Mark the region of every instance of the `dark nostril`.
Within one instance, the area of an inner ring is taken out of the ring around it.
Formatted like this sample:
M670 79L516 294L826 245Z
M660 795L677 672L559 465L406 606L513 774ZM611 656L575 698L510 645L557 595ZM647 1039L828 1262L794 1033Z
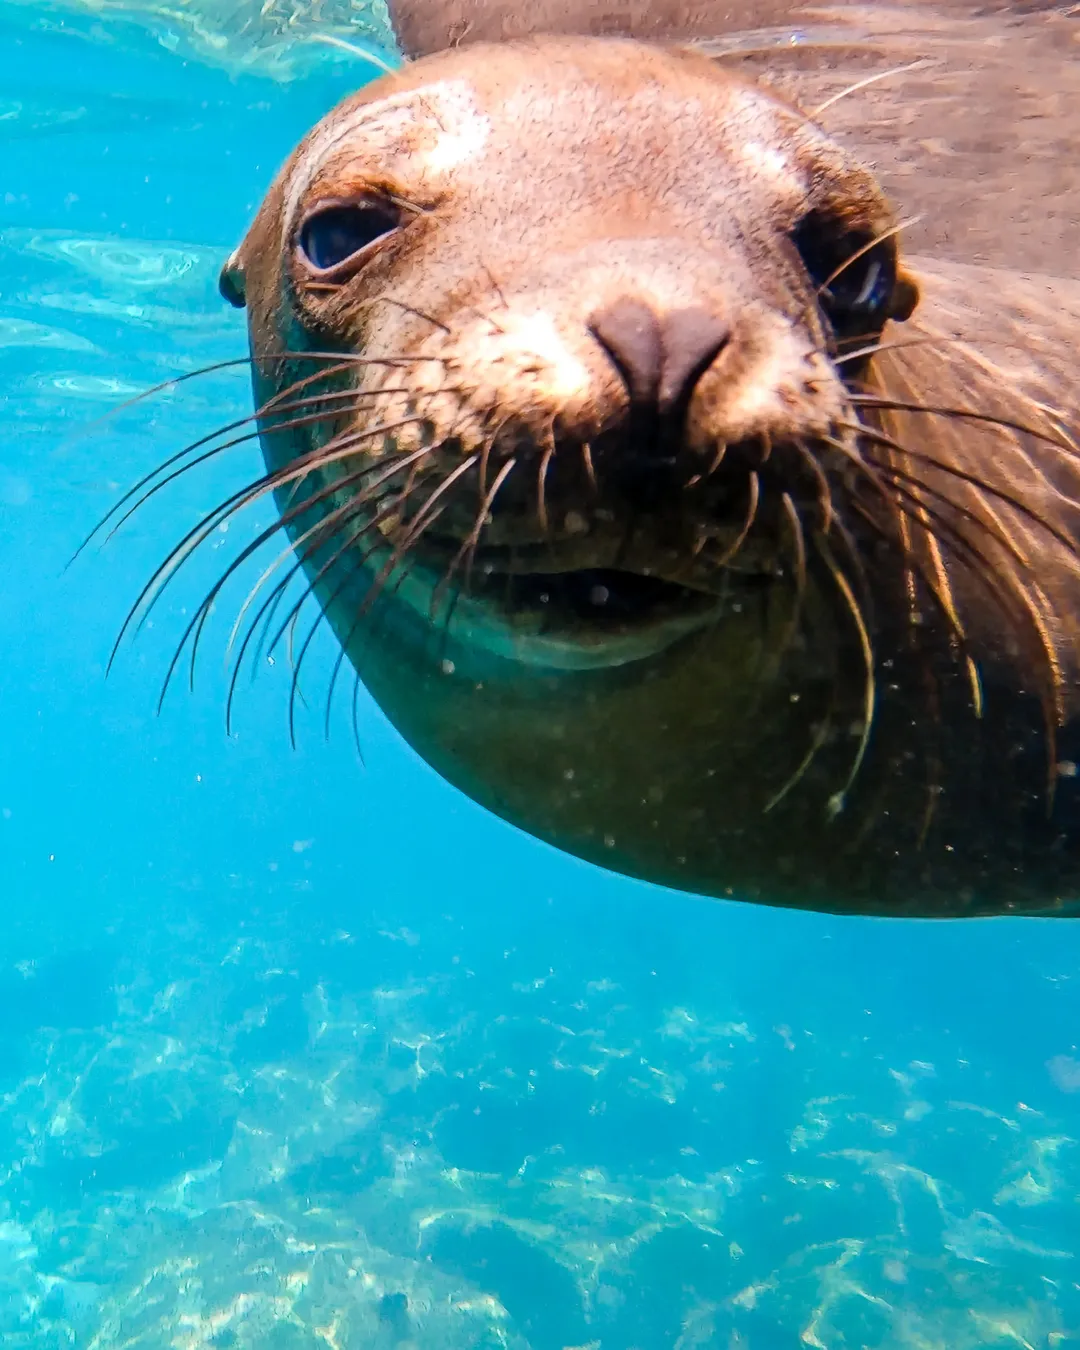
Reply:
M703 308L689 308L669 314L662 325L663 369L658 398L661 413L684 411L699 381L729 341L730 331L728 324Z
M683 413L698 382L728 342L731 333L727 324L702 307L675 311L662 319L644 302L626 298L593 315L588 327L619 371L634 407L650 407L666 416Z
M589 330L605 350L620 374L628 390L632 404L638 406L654 405L657 400L662 377L663 352L660 323L654 312L644 303L626 298L591 316Z

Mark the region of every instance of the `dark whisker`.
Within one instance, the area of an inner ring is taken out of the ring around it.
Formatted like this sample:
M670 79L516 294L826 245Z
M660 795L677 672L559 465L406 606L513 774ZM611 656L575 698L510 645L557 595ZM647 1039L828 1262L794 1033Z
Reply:
M929 465L1000 500L1042 528L1063 546L1070 555L1077 557L1077 543L1059 527L1011 493L994 485L987 480L923 452L910 449L877 429L859 424L841 424L845 428L862 434L872 441L885 446L904 456Z
M253 658L253 678L269 636L269 628L277 608L293 579L316 554L325 541L321 534L304 548L286 575L278 581L269 596L265 599L249 625L239 648L230 679L226 710L227 728L231 725L232 708L237 684L248 648L255 634L262 628L262 637ZM396 495L392 500L378 509L373 517L347 536L327 562L331 566L367 533L401 505ZM306 587L301 604L305 601L326 568L321 568L315 579ZM269 650L273 649L290 623L288 618L275 635ZM332 603L349 579L347 575L335 590L328 603ZM360 566L379 548L377 543L361 557Z
M594 495L598 493L599 489L590 446L589 444L583 442L581 446L580 451L587 479Z
M829 806L830 817L835 817L843 810L846 799L862 765L868 746L875 713L876 697L875 659L872 641L858 601L846 576L838 565L824 536L816 535L815 545L831 573L852 617L858 636L863 657L865 674L864 691L863 729L852 767L843 788L830 799Z
M335 550L310 580L305 594L284 619L266 648L267 655L271 655L289 628L295 621L307 598L353 544L374 528L379 527L401 509L410 493L418 486L418 482L392 495L388 501L380 505L373 517L359 530L350 534ZM377 552L389 546L389 541L381 536L357 561L357 568L350 569L334 592L328 604L337 598L356 570L363 567ZM307 562L333 535L333 530L339 523L346 522L359 512L358 502L350 501L347 505L347 513L332 525L329 516L324 524L332 527L330 535L322 534L309 550L305 559Z
M798 511L789 493L785 491L780 498L790 526L793 539L795 564L796 600L795 612L792 622L793 627L797 627L800 610L805 591L806 577L806 552L804 534Z
M896 75L933 67L936 63L925 58L921 58L913 62L874 73L846 86L841 90L832 95L806 114L812 121L817 121L822 113L845 98L873 84Z
M348 632L340 641L338 654L331 675L327 697L327 719L338 677L347 653L356 634L384 587L386 581L403 556L411 549L423 534L441 515L444 507L432 508L437 498L470 468L476 464L478 456L472 455L454 470L429 496L420 509L406 537L395 546L390 558L375 579ZM354 734L356 733L355 712L356 689L354 685ZM359 684L358 671L355 677Z
M704 476L707 479L713 476L720 467L725 457L728 448L726 443L720 442L718 445L711 462Z
M241 550L215 582L198 606L179 643L162 690L159 705L163 702L177 661L192 634L189 685L193 688L200 637L214 602L232 575L260 548L270 539L326 500L368 478L373 471L370 465L357 472L331 482L280 515L271 526L265 528ZM342 519L359 510L387 480L407 466L403 461L393 464L363 490L310 527L297 541L284 551L262 575L246 601L237 622L242 622L243 613L266 580L292 549L300 549L310 537L316 536L319 541ZM430 448L425 448L406 458L412 460L431 453Z
M554 453L554 445L549 445L545 450L539 462L537 482L537 510L538 522L542 532L546 535L549 531L549 523L546 505L546 481L548 472Z
M453 330L446 324L429 313L408 304L392 296L382 295L368 302L366 308L381 303L389 304L426 322L439 329L449 336Z
M1061 697L1062 677L1051 637L1041 616L1026 591L1017 584L1011 592L1003 592L997 581L999 572L985 555L914 493L899 482L893 484L894 490L917 503L918 511L924 512L934 520L935 528L950 545L961 561L973 559L978 566L971 566L971 572L998 602L1004 614L1016 620L1016 611L1011 601L1019 603L1019 620L1029 626L1046 664L1047 692L1043 694L1044 706L1052 704L1055 710L1055 718L1048 717L1046 728L1048 735L1054 736L1054 722L1061 713ZM907 478L923 491L926 487L917 480ZM941 498L952 505L949 499Z
M214 602L230 578L248 558L276 534L323 502L368 476L371 469L365 469L327 484L282 515L250 542L228 566L203 598L186 628L174 653L159 698L159 710L162 705L177 664L188 641L194 635L191 646L189 686L193 688L200 637ZM366 502L381 483L401 468L394 465L379 481L353 497L348 502L314 524L294 547L298 547L310 536L317 535L319 539L334 527L340 517L356 511ZM278 561L289 555L286 549ZM264 573L260 585L269 573Z
M834 514L831 489L827 475L810 447L801 438L794 441L795 450L807 464L816 481L818 490L818 501L821 513L820 529L823 534L829 534Z
M250 365L253 359L248 356L240 358L233 358L211 364L170 378L146 389L117 405L80 427L80 434L88 434L91 429L145 400L174 387L199 377L218 372L222 370Z
M849 394L852 404L863 406L931 415L960 418L984 423L1002 429L1031 436L1070 454L1077 454L1077 448L1066 441L1057 439L1027 424L992 414L961 407L937 406L905 401L881 395L857 392ZM869 432L871 428L863 427Z
M836 279L854 263L884 241L897 235L905 229L919 222L921 218L916 216L899 222L870 239L857 249L826 278L817 288L817 296L825 293Z
M498 492L515 466L515 459L511 458L506 461L480 505L473 528L450 563L445 574L433 593L430 612L433 618L437 612L443 596L462 560L468 555L467 575L471 574L471 565L479 539Z
M435 487L418 512L404 538L394 548L393 552L377 578L364 603L365 608L370 609L377 599L386 581L402 558L434 521L435 517L431 512L437 501L466 473L478 463L479 455L474 453L464 460ZM439 508L439 515L445 508Z
M954 523L898 479L887 486L878 476L879 469L860 463L867 477L889 507L933 538L938 538L949 547L957 559L1000 606L1003 614L1015 621L1032 621L1030 612L1022 607L1018 615L1014 602L1015 597L1002 589L992 562L972 541L961 534ZM936 576L923 559L911 553L898 521L895 534L886 532L880 518L855 501L852 507L864 521L886 538L899 543L905 554L908 566L915 569L946 622L967 664L975 714L979 718L982 713L982 697L977 668L968 650L967 636L948 592L946 578ZM926 484L907 478L922 492L927 491ZM951 506L956 505L940 494L934 494ZM882 472L890 470L888 465L880 467ZM1040 637L1036 624L1036 638Z
M106 670L111 669L123 638L149 595L153 592L153 597L138 624L140 629L184 558L201 545L222 522L268 493L298 478L306 477L313 470L348 457L352 452L351 443L348 449L328 453L329 447L307 453L280 469L270 472L229 496L193 527L173 549L144 586L129 611L112 650ZM377 428L370 434L381 434L387 428ZM421 420L413 417L400 425Z
M881 341L861 346L850 352L842 351L832 358L834 365L841 365L894 351L930 346L947 347L968 345L964 339L941 334ZM855 337L841 340L838 345L842 349L846 342L865 342L864 334ZM991 344L996 340L980 338L980 345ZM1011 347L1019 344L1002 340L999 345Z
M354 508L370 500L376 490L396 474L407 469L412 472L417 461L433 453L437 446L422 448L394 461L380 474L371 480L363 491L334 513ZM249 593L235 621L228 645L230 650L247 610L267 580L290 553L301 546L310 535L325 523L320 520L298 540L292 542L264 572ZM334 483L331 490L337 492L376 471L380 466L373 465ZM295 514L292 507L283 514L277 526L266 532L267 537L281 527L292 514L302 515L315 503L315 497L304 500ZM402 502L411 490L411 475L400 496Z
M748 505L742 526L735 540L719 558L713 561L716 568L723 568L732 562L741 549L747 538L755 521L759 505L760 493L759 477L756 471L751 471L748 475Z
M962 560L972 566L973 572L989 586L992 566L988 558L972 543L961 535L954 524L904 486L891 464L868 463L851 447L831 437L824 437L825 442L843 452L880 497L891 515L894 511L920 528L930 537L940 538L961 555ZM852 505L862 519L889 540L898 544L905 557L906 566L917 571L962 648L966 650L967 638L949 594L947 580L933 575L924 560L913 554L900 519L895 520L895 533L885 532L881 518L868 511L856 498ZM888 471L896 481L887 482L880 475ZM919 490L927 490L925 483L917 482ZM976 705L982 706L977 696ZM1006 614L1009 607L1003 603Z
M963 504L958 502L915 475L909 473L893 460L869 459L862 453L834 438L826 436L822 439L846 455L850 463L868 479L887 503L894 504L887 485L879 478L882 473L888 474L891 478L903 481L934 498L974 524L1001 544L1025 569L1030 567L1030 563L1017 546L1007 535L993 527L991 523ZM990 566L988 559L985 565Z
M880 472L885 474L897 484L906 484L910 489L917 490L916 494L925 494L977 527L996 542L1027 572L1031 573L1031 562L1013 539L1000 528L994 519L989 520L931 485L914 473L910 473L892 461L873 459L868 461Z
M69 562L69 567L105 525L130 499L162 473L196 450L218 438L266 416L272 410L281 411L282 402L311 384L362 365L406 366L421 361L442 359L431 357L362 357L346 353L296 352L286 350L278 356L261 358L247 357L220 363L169 380L141 393L103 416L108 417L143 399L198 375L233 366L285 359L317 359L337 362L335 366L320 370L291 384L272 397L255 412L216 429L175 453L138 481L120 498L83 541ZM255 434L217 448L223 450L253 438ZM368 396L368 391L349 391L356 397ZM369 391L374 397L382 391ZM330 395L316 396L324 399Z
M183 476L228 450L257 439L264 434L300 429L327 420L327 415L320 412L274 424L261 431L257 428L216 446L170 472L142 494L115 522L106 536L107 544L131 517L159 492ZM80 553L113 515L140 490L177 462L228 431L253 422L262 412L240 420L193 443L167 460L143 478L118 501L98 524L80 547ZM342 416L340 408L335 415Z
M481 267L485 274L492 288L504 309L508 308L505 296L496 278L487 264L481 263Z
M112 517L130 500L157 477L194 452L218 438L253 422L276 401L272 400L263 409L220 427L182 448L137 481L110 509L81 543L69 563L74 562ZM192 467L217 453L254 439L258 434L257 430L219 447L209 456L202 457L188 468ZM310 379L322 378L322 372ZM110 539L119 525L110 532ZM119 524L129 517L125 515ZM141 502L132 509L137 509Z

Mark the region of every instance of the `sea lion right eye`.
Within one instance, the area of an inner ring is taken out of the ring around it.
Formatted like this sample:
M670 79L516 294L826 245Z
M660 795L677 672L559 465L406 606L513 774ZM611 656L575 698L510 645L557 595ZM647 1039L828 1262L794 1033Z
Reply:
M299 247L307 262L318 271L330 271L398 228L399 218L392 209L381 204L364 203L358 204L329 206L314 213L303 224L299 239Z
M842 339L871 334L880 330L890 317L906 317L906 292L900 293L895 242L890 234L877 240L869 233L837 227L835 223L817 212L810 212L793 232L792 240L816 289L819 301L838 338Z

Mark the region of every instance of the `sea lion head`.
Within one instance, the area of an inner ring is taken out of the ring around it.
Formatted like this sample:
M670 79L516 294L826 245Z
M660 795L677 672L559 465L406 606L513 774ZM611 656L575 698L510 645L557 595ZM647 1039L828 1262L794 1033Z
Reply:
M886 322L911 312L915 292L898 267L894 215L872 176L793 106L699 57L617 40L549 40L441 53L371 85L336 109L307 136L275 182L250 232L221 275L224 295L248 308L258 402L278 401L263 413L263 439L271 469L300 465L341 538L349 530L373 572L408 563L397 597L427 615L457 591L475 641L528 666L569 669L634 662L713 622L731 569L764 575L791 568L804 547L794 506L824 456L842 460L852 414L847 387ZM341 354L316 380L312 353ZM786 479L782 492L763 491L769 472Z
M1051 409L1053 344L1023 348L1027 325L1053 328L1054 305L1017 298L1021 349L1034 354L1034 376L1023 393L1021 377L978 354L965 313L984 323L987 300L966 281L951 293L931 277L931 317L899 260L898 223L874 177L808 116L767 89L688 52L620 40L553 38L445 51L379 80L334 110L306 137L275 180L246 239L223 269L221 290L247 317L264 475L224 505L214 522L272 490L296 556L357 677L421 756L471 797L529 832L577 855L639 877L711 895L872 913L971 913L1043 902L1017 858L1062 856L1058 828L1044 809L1061 696L1079 665L1067 617L1076 604L1072 503L1080 499L1073 443ZM297 615L278 608L288 571L250 616L239 655L282 614L279 637ZM311 635L294 660L294 692Z

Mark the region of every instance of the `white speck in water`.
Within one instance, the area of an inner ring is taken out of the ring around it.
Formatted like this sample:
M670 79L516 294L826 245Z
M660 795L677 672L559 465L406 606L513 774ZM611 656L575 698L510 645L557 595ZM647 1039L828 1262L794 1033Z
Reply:
M601 585L597 585L591 588L589 595L590 603L598 606L605 605L610 597L610 593L607 587Z
M564 528L567 533L573 535L579 535L588 533L589 526L587 521L581 513L572 510L567 513L564 522Z
M447 675L453 675L456 669L455 664L451 659L444 659L441 664L442 672Z
M1072 761L1060 761L1056 766L1056 770L1059 777L1066 778L1073 778L1077 776L1077 764Z
M566 781L572 781L575 776L575 771L573 768L569 768L564 771L563 776Z

